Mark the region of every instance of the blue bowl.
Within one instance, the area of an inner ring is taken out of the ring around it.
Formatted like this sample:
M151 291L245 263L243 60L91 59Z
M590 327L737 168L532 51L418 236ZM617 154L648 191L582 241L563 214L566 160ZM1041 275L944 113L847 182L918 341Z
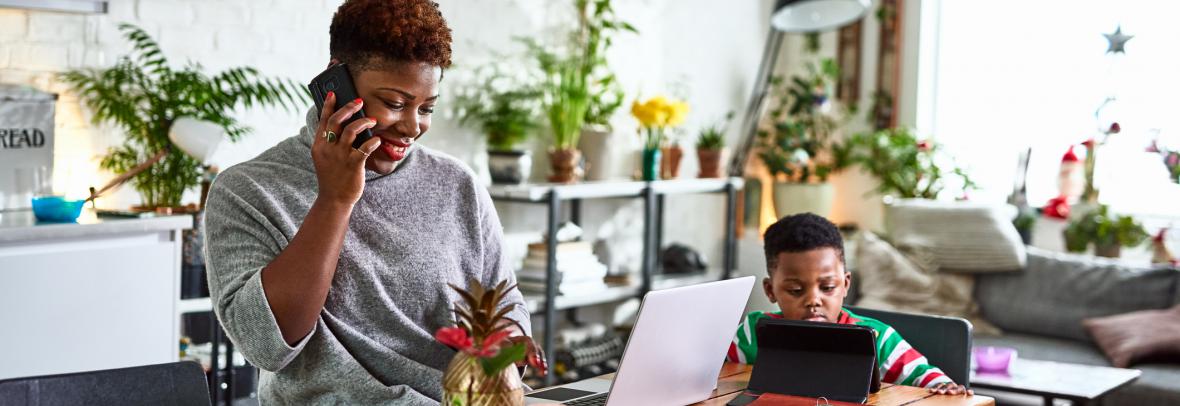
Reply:
M85 201L81 199L75 200L68 200L61 196L45 196L43 197L37 197L32 199L33 211L37 220L47 222L66 222L64 223L76 222L84 205Z

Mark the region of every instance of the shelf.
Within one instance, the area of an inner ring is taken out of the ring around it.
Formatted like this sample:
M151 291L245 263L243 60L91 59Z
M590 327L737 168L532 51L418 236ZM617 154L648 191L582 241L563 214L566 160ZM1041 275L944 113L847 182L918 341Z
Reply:
M623 285L609 285L606 290L582 295L572 296L560 295L556 297L556 310L562 310L615 302L639 296L641 288L641 283L638 279L631 283ZM703 273L684 276L656 275L652 278L653 290L659 290L687 286L719 280L721 276L721 270L710 270ZM544 295L540 293L528 293L524 295L526 307L530 313L537 313L543 311Z
M211 299L208 296L203 298L183 299L178 301L177 308L178 314L194 313L199 312L207 312L212 311Z
M736 189L741 189L745 182L740 178L718 178L716 179L683 179L646 182L640 181L614 181L586 182L571 184L555 184L549 183L517 185L493 185L488 187L489 194L494 199L536 202L544 201L550 192L557 192L559 200L603 198L627 198L640 197L645 189L650 185L656 194L706 193L723 192L728 184L734 184Z
M651 182L653 189L656 194L678 194L701 193L713 193L724 192L727 185L733 184L736 190L740 190L744 185L744 179L734 177L732 178L698 179L685 179L662 181Z

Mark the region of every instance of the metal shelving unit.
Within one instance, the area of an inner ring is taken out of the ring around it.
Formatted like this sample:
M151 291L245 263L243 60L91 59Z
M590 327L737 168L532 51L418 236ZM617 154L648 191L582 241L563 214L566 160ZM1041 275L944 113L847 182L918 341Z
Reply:
M544 295L526 295L526 304L531 313L543 315L543 346L550 365L555 365L554 334L557 311L617 301L642 296L648 291L688 285L729 278L735 269L736 237L736 215L737 193L744 185L742 178L733 177L717 179L691 179L650 181L587 182L575 184L531 184L516 186L492 185L488 189L490 195L495 201L531 204L543 204L547 206L547 225L545 241L549 242L547 249L546 290ZM556 236L563 203L570 204L570 221L581 225L581 200L601 198L639 198L644 200L644 222L641 279L639 283L612 286L603 291L585 295L571 296L556 296ZM684 276L655 275L658 253L663 241L664 197L673 194L697 194L702 193L724 193L726 197L726 221L722 268L701 274ZM545 380L548 385L555 381L551 373Z

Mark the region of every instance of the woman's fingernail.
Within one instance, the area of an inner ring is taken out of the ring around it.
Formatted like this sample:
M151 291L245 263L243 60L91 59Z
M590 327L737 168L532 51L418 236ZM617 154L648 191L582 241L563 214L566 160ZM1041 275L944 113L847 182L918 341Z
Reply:
M327 94L326 98L335 98L334 93L333 91L329 91Z
M353 102L353 103L360 104L363 102L361 98L357 97Z

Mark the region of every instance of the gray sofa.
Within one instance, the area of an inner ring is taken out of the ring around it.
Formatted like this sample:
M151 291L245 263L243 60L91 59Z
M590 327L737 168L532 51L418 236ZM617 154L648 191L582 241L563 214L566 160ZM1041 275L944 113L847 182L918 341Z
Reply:
M1055 253L1029 247L1027 268L1019 272L980 274L977 280L975 296L984 317L1005 332L1000 336L975 335L974 346L993 345L1015 347L1022 358L1107 366L1111 365L1082 326L1082 319L1149 309L1167 308L1180 303L1180 270L1173 268L1134 267L1116 261L1086 256ZM1131 368L1142 370L1142 376L1134 383L1116 390L1102 400L1104 405L1180 405L1180 364L1135 364Z

